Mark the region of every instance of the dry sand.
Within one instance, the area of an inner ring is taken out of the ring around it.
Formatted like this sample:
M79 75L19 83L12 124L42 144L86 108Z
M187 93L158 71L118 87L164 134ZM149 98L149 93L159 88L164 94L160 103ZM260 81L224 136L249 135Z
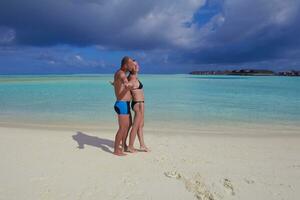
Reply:
M300 129L292 129L285 134L274 134L266 132L260 135L258 130L253 129L248 133L242 130L226 130L218 131L222 134L209 133L204 130L193 134L180 131L174 133L170 129L160 133L156 129L145 131L145 138L148 145L152 150L149 154L141 152L123 157L118 157L111 154L115 130L95 131L79 130L56 130L0 127L0 150L1 154L0 169L0 200L14 200L68 199L72 200L115 199L184 199L211 199L276 200L298 200L300 196Z

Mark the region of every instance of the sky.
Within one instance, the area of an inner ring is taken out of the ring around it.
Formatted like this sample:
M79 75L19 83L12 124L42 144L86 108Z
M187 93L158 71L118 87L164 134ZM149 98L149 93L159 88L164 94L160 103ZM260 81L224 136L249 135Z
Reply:
M0 0L0 74L65 74L88 73L112 73L120 67L120 61L125 54L137 60L141 67L141 73L187 73L194 70L215 70L251 68L256 69L268 69L276 71L293 70L300 70L300 0L294 0L142 0L56 0L28 0L24 1L14 0Z

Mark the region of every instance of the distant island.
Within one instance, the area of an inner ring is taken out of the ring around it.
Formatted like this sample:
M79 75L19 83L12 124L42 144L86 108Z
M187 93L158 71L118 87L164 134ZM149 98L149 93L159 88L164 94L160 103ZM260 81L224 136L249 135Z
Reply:
M273 72L275 71L260 69L242 69L238 70L220 70L214 71L216 70L204 71L193 71L188 74L199 75L236 75L255 76L300 76L300 71L291 70L289 71Z

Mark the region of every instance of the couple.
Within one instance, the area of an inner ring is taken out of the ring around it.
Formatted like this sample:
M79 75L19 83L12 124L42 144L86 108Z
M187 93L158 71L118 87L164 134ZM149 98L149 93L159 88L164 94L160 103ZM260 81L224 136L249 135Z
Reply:
M126 151L132 153L137 151L134 147L134 141L137 133L140 144L140 151L148 152L149 150L146 146L144 142L143 132L144 120L144 96L143 87L142 83L138 79L137 74L139 70L139 66L137 62L129 57L125 56L121 62L121 67L115 74L113 83L115 94L117 100L114 105L114 108L118 116L119 129L118 130L115 137L114 150L114 154L120 156L127 155L123 152ZM135 114L133 124L131 114L130 105ZM126 144L127 137L130 129L131 128L129 139L129 145ZM130 72L128 76L126 76L126 72Z

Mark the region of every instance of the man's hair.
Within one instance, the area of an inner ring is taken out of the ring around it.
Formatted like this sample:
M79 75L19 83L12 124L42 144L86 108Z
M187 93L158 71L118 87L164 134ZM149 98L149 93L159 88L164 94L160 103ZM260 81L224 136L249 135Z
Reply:
M122 58L121 65L122 66L123 66L129 62L130 58L129 56L125 56Z

